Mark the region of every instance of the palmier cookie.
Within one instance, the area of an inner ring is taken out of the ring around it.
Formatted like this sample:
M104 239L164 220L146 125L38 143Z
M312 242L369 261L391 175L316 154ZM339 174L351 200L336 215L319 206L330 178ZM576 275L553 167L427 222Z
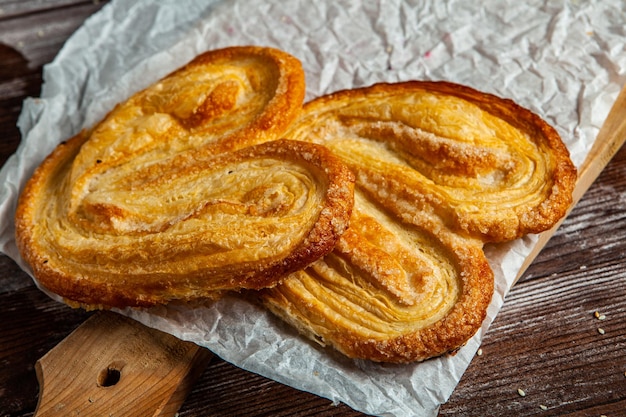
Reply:
M186 301L218 296L221 291L269 287L288 274L305 266L329 252L347 226L353 202L353 174L328 150L316 144L277 139L302 108L304 76L297 60L279 51L264 48L242 47L209 52L117 106L102 122L59 145L38 168L20 196L16 213L16 240L21 253L40 285L63 297L69 304L96 307L148 306L178 300Z
M576 171L558 134L539 117L513 103L466 87L443 82L407 82L339 92L319 98L305 105L304 112L287 133L290 138L310 140L325 145L351 167L356 176L355 203L351 224L332 253L305 270L294 273L280 285L261 293L262 300L273 312L319 343L332 346L350 357L387 362L413 362L455 351L477 332L483 321L493 293L493 274L482 249L486 242L499 242L546 230L556 224L571 204Z

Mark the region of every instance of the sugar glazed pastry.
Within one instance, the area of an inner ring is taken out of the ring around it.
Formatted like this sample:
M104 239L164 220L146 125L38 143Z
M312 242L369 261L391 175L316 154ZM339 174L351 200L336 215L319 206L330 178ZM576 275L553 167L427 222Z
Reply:
M215 296L226 290L256 289L275 285L280 279L330 252L347 226L353 202L353 174L329 150L316 144L278 139L300 112L305 89L304 75L298 59L272 48L234 47L204 53L185 66L116 106L100 123L59 145L34 173L20 197L16 213L16 240L21 253L40 285L65 298L69 304L96 307L148 306L178 300L186 301Z
M493 274L483 252L484 243L508 241L529 233L539 233L552 227L564 216L572 201L572 192L577 176L567 150L555 130L534 114L512 102L465 87L443 82L406 82L338 92L315 100L305 105L304 112L286 134L289 138L312 141L326 146L347 163L356 175L355 204L349 228L342 236L333 252L304 270L294 273L280 285L261 292L261 299L269 309L318 343L332 346L349 357L396 363L418 361L455 351L477 332L483 321L493 293Z

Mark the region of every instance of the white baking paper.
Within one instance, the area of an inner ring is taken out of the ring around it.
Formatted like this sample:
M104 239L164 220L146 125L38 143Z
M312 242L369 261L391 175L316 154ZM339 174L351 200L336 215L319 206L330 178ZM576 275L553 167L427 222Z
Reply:
M278 47L301 59L306 73L308 99L340 89L359 87L382 81L448 80L511 99L539 114L559 131L576 165L581 165L626 77L626 4L620 0L538 1L500 0L452 1L264 0L260 1L120 0L109 3L72 36L53 62L45 67L41 97L26 100L19 122L24 141L0 172L0 249L28 272L15 247L13 216L18 193L36 166L61 141L101 119L111 107L206 50L233 45L261 45ZM227 361L280 382L348 405L367 414L386 416L434 416L453 391L500 308L524 260L537 241L535 235L509 243L485 248L496 275L496 293L482 329L458 354L411 365L387 365L351 360L308 343L289 327L260 308L232 296L212 304L122 311L143 323L205 346Z

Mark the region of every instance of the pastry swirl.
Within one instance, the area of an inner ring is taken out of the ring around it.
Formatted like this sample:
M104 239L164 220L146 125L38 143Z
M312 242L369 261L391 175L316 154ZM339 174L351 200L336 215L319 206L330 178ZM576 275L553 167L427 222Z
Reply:
M307 104L305 112L286 135L295 139L303 137L326 146L339 156L357 173L359 186L384 199L403 198L427 211L434 212L453 230L493 242L511 240L530 233L539 233L552 227L565 213L572 201L571 191L577 175L566 148L556 131L536 115L508 100L502 99L462 86L444 82L407 82L392 84L379 84L371 87L340 92L319 98Z
M242 47L210 52L118 105L102 122L59 145L38 168L20 196L16 216L16 236L19 249L40 284L74 304L105 307L146 306L178 300L186 301L217 296L220 291L263 288L274 285L284 276L306 266L331 251L348 222L353 202L353 174L327 149L314 143L276 139L301 110L303 75L294 58L272 49Z
M306 104L302 115L286 133L290 138L310 140L328 147L354 170L356 178L354 211L348 228L332 253L303 271L296 272L278 286L261 292L261 299L273 312L322 345L330 345L350 357L385 362L413 362L455 351L474 335L484 320L493 292L493 274L482 250L485 242L500 242L548 229L564 216L571 202L576 171L558 134L539 117L513 103L469 88L442 82L409 82L394 84L381 84L361 89L343 91L316 99Z

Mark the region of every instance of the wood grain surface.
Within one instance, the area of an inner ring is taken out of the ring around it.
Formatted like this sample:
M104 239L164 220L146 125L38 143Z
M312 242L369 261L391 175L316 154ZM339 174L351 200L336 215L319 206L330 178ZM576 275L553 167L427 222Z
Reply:
M212 356L208 350L190 342L183 341L169 334L147 327L132 319L110 311L102 311L92 315L73 332L36 362L36 372L39 385L39 397L35 417L78 416L170 417L176 415L198 377L203 371Z
M626 405L626 209L626 148L621 148L509 294L502 309L484 339L479 355L474 358L448 402L440 408L440 416L625 416ZM39 389L34 364L93 314L71 308L50 299L37 289L27 275L8 257L0 255L0 416L33 416L36 407ZM20 135L16 123L24 97L38 96L42 81L42 66L53 59L69 35L106 2L59 0L0 1L0 165L4 163L19 145ZM240 369L214 357L179 410L179 416L357 416L363 415L345 406L283 385Z

